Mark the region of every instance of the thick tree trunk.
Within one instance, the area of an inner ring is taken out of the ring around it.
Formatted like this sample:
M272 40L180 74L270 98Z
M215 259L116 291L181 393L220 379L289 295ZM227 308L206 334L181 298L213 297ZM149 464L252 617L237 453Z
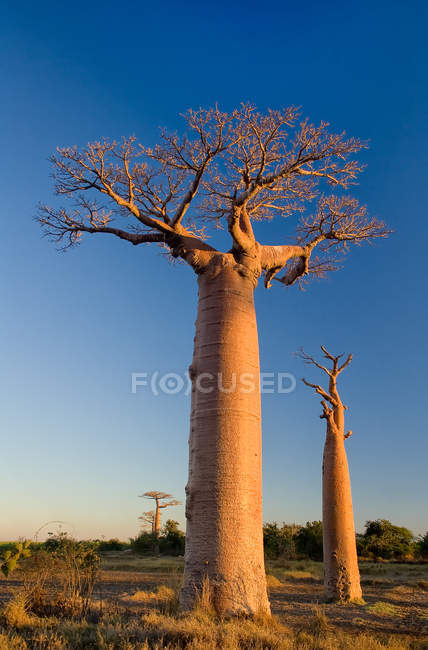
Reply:
M160 509L159 504L157 501L156 504L155 518L154 527L154 532L157 538L160 534Z
M344 441L343 428L332 430L328 423L323 462L323 535L324 557L324 582L327 599L346 601L358 599L362 597L356 547L356 542L349 471Z
M160 505L158 500L156 500L156 506L154 522L153 526L153 530L155 538L154 546L153 548L156 555L160 555L160 547L159 543L160 531Z
M218 613L227 615L269 613L264 564L262 522L261 428L258 337L253 297L254 281L230 266L224 266L215 273L204 273L199 276L199 301L193 361L190 370L193 384L192 395L191 428L189 443L189 479L187 487L186 517L187 521L184 581L181 596L181 604L186 610L192 607L205 579L209 578L213 605Z

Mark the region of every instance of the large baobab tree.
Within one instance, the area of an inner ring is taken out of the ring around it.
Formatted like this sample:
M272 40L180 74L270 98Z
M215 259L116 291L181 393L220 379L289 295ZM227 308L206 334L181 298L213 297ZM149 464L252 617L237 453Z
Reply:
M186 512L187 522L184 582L181 597L182 607L191 607L206 575L211 582L213 602L218 612L230 614L268 612L263 552L261 480L261 437L258 339L253 293L261 275L267 288L275 278L284 287L336 268L338 257L352 244L386 235L385 225L367 216L365 208L342 192L355 181L362 167L353 157L365 144L357 139L330 132L327 123L314 126L293 107L260 114L252 105L244 105L229 114L216 109L191 111L186 114L187 131L182 137L162 131L159 145L151 149L137 144L133 136L118 143L103 140L82 148L62 148L51 158L58 195L72 200L73 208L41 206L39 220L48 235L64 247L77 245L85 234L110 234L134 245L157 243L176 258L184 260L198 276L199 298L193 360L190 366L192 396ZM293 243L265 245L258 241L253 230L253 223L302 213ZM232 246L224 252L207 242L207 229L226 226ZM322 185L339 190L336 194L320 194Z
M152 531L156 537L160 537L160 526L161 510L170 507L180 505L181 502L173 498L173 495L164 492L156 491L148 491L139 496L144 498L153 500L155 505L155 510L152 519ZM143 513L143 515L153 514L151 513Z
M345 443L352 433L349 429L345 434L345 422L344 413L347 408L342 402L337 387L337 378L353 359L351 354L341 365L340 360L343 355L335 356L331 355L324 346L320 347L330 366L326 367L301 350L300 355L306 363L314 365L328 375L328 389L324 390L320 385L311 383L303 378L303 382L323 398L321 402L323 411L320 417L326 420L326 435L323 458L322 480L324 583L327 599L338 600L345 602L360 599L362 595L357 555L350 478Z

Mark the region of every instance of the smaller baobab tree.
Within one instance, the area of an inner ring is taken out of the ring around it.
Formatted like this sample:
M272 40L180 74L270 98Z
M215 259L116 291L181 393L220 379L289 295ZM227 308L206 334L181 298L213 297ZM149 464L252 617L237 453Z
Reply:
M326 597L330 600L338 600L343 602L354 601L362 597L356 546L356 541L349 470L344 441L353 434L349 429L345 434L344 421L344 413L347 408L342 402L337 389L337 377L352 361L352 353L340 366L340 360L343 355L332 356L323 345L320 349L332 367L327 367L319 363L301 349L298 355L309 365L314 365L328 375L329 381L328 390L324 390L320 385L310 383L306 379L301 380L323 398L321 402L323 409L320 418L325 419L327 425L323 459L322 482L323 506L323 536L324 582Z
M142 515L138 517L138 520L141 521L141 527L142 529L146 529L148 528L152 534L154 534L155 522L155 512L156 511L152 510L151 511L147 511L142 513Z
M141 497L153 500L155 503L155 507L154 516L152 519L152 531L157 538L160 536L160 525L161 509L174 506L180 505L181 502L173 498L173 495L164 492L156 491L150 491L140 495ZM142 516L152 514L147 512Z

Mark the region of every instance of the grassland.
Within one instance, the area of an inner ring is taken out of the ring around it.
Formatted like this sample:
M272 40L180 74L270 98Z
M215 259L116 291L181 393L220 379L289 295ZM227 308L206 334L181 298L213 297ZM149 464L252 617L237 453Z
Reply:
M84 619L64 614L66 610L37 616L27 607L25 570L0 580L0 650L87 648L114 650L167 648L171 650L180 648L199 649L219 648L227 650L246 649L337 649L374 650L386 648L415 650L428 648L427 632L428 622L428 564L361 563L364 603L345 605L323 602L322 587L322 564L310 561L270 562L267 567L269 591L273 615L272 619L225 620L216 617L207 600L201 600L193 613L184 615L178 612L177 599L183 565L183 558L139 557L128 551L104 554L101 570L92 598L90 610Z

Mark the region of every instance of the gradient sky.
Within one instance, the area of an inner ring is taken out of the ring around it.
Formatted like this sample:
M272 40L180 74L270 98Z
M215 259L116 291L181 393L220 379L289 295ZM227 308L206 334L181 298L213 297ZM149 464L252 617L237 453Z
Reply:
M183 501L186 480L189 401L184 395L155 397L145 390L131 395L131 372L185 372L191 359L196 303L196 280L189 267L168 264L155 247L135 247L107 236L88 237L79 248L62 255L42 235L32 218L39 200L54 203L48 158L57 145L83 145L95 139L134 134L144 143L156 143L159 125L180 130L182 111L218 102L225 111L251 100L262 109L298 104L313 121L329 120L333 129L371 140L371 148L361 156L368 166L354 194L396 231L389 239L352 250L343 270L303 291L278 287L256 290L262 370L289 372L315 380L319 377L291 355L300 345L313 354L321 342L335 352L354 352L354 361L342 376L342 397L349 406L347 425L355 431L348 444L357 530L362 530L367 519L387 518L420 534L427 529L427 306L426 295L428 98L426 32L428 13L426 2L244 2L188 3L77 2L3 3L0 12L1 74L1 202L0 275L1 288L0 393L1 462L0 482L1 540L31 535L48 520L64 520L78 537L134 536L139 513L149 505L137 496L148 489L166 490ZM321 461L324 431L318 399L300 383L292 394L263 396L264 520L303 522L321 518ZM281 243L294 224L291 218L258 231L265 243ZM169 512L184 525L183 506Z

